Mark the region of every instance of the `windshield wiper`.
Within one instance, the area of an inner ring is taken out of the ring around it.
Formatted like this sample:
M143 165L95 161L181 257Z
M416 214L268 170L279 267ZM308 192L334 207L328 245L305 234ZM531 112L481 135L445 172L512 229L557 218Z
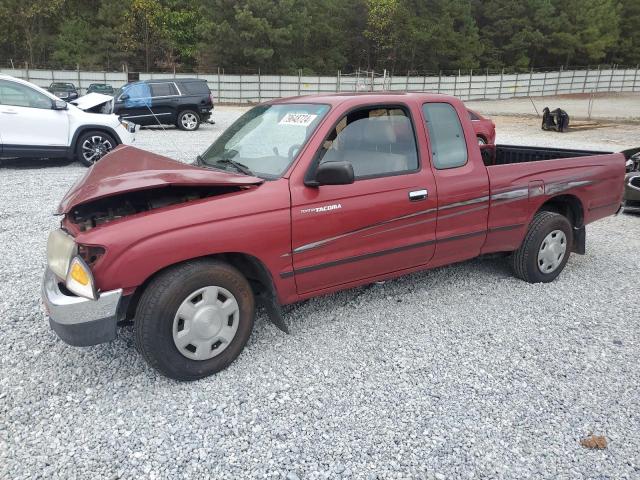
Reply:
M245 165L239 162L229 159L219 159L212 163L215 165L229 165L233 167L238 171L246 175L253 176L253 172Z

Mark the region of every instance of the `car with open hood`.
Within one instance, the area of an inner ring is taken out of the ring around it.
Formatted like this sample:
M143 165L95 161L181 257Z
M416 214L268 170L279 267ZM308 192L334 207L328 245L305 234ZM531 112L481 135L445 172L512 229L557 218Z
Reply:
M0 75L0 157L23 158L55 158L76 159L86 166L92 165L115 147L122 144L133 144L135 137L136 124L120 119L111 112L112 97L94 93L76 99L70 103L29 82L6 75Z
M119 146L92 167L73 186L59 204L60 226L49 235L42 295L52 329L68 344L86 346L114 340L119 326L132 322L138 349L149 364L167 376L181 380L196 380L226 368L239 356L252 332L256 306L263 306L272 323L287 332L281 305L487 254L507 256L515 276L529 283L553 282L564 269L571 253L586 254L586 225L620 211L626 157L620 153L505 145L495 145L483 159L469 112L456 97L422 93L354 93L283 98L259 105L245 113L190 165L129 146Z

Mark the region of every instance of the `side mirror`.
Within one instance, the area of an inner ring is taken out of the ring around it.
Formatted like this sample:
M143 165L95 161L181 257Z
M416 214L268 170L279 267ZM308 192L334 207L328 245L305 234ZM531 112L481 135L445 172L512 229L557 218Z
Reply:
M55 110L67 110L68 108L67 102L60 100L54 100L52 105L52 109Z
M131 97L127 94L123 94L123 96L122 94L118 100L119 101L125 101L129 99Z
M340 161L338 162L329 162L318 165L315 176L315 181L309 183L309 186L332 185L341 185L352 184L354 181L354 173L352 163L345 161Z

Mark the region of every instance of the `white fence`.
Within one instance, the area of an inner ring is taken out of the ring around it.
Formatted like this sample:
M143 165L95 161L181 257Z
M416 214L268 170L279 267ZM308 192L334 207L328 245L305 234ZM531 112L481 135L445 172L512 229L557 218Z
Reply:
M182 77L197 77L205 79L219 103L254 103L282 97L311 94L362 91L424 91L454 95L464 100L481 99L496 99L533 96L544 96L573 93L612 92L640 92L640 69L598 69L566 70L547 72L531 72L515 74L494 74L470 72L466 75L402 76L377 75L371 72L337 76L192 74L139 73L140 80ZM107 83L117 88L127 83L127 73L121 72L30 70L23 69L0 69L0 73L19 77L46 88L52 82L73 82L83 94L91 83Z

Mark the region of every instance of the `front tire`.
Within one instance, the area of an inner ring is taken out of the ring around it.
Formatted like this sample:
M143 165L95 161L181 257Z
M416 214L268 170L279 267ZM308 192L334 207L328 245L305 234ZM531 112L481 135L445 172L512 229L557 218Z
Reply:
M573 231L572 226L568 219L562 215L547 211L540 211L534 216L524 240L519 249L511 254L510 261L515 276L530 283L545 283L553 281L563 270L568 260L573 244Z
M170 378L183 381L197 380L221 371L228 366L239 356L250 336L254 324L255 304L253 293L247 280L236 268L217 260L198 260L184 263L170 268L153 279L141 296L134 323L136 345L148 364Z
M198 113L194 111L190 110L184 110L179 113L176 124L178 128L187 131L194 131L198 129L200 124L200 117Z
M91 166L116 147L117 143L111 135L101 131L90 131L80 135L76 144L76 157L85 166Z

